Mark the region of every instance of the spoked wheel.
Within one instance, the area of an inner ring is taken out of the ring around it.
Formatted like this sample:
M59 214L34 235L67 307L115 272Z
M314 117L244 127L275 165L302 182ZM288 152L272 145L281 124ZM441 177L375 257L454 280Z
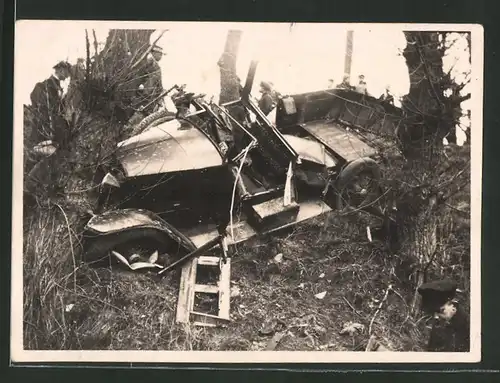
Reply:
M172 261L169 252L171 252L172 257L181 256L188 251L182 249L164 234L152 229L138 229L113 234L105 236L99 236L94 239L84 253L85 261L93 265L100 265L105 266L110 260L114 263L120 263L127 268L134 270L142 268L155 268L160 267L154 264L164 265Z
M336 181L335 188L337 192L336 204L338 209L344 209L349 207L356 210L362 210L379 211L380 207L378 203L381 197L381 190L380 183L381 173L378 165L372 158L360 158L348 164L342 171Z
M175 113L165 109L161 109L149 115L139 122L133 129L130 136L134 136L140 134L146 130L153 127L165 122L175 119Z
M110 250L110 256L127 266L131 269L134 270L141 268L162 268L158 263L159 254L162 250L160 244L154 242L144 241L132 241L134 242L122 244Z

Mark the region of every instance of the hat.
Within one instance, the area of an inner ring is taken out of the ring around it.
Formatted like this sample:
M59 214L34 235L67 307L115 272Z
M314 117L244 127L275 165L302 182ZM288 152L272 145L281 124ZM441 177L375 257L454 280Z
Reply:
M272 89L272 83L268 81L261 81L260 85L264 90L271 91Z
M61 61L54 65L53 69L66 69L70 71L72 69L72 65L69 62L65 61Z
M429 308L433 308L438 307L445 303L449 300L454 298L457 290L457 285L454 281L448 280L441 280L437 281L425 283L418 287L418 292L422 297L422 305Z

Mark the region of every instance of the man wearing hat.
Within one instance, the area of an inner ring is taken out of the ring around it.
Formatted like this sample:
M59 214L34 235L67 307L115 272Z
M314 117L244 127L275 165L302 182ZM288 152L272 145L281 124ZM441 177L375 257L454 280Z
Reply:
M71 77L72 67L68 62L62 61L53 66L54 71L52 75L47 79L36 84L30 95L31 102L31 106L30 110L33 117L33 121L30 139L30 145L34 145L30 153L29 173L27 178L26 191L34 191L36 185L41 185L48 186L49 190L57 191L58 186L55 171L55 166L51 166L50 161L56 161L53 155L57 150L58 154L66 151L68 143L68 125L63 116L64 111L63 102L64 93L61 82Z
M260 93L262 94L258 104L259 107L266 116L273 110L276 105L277 100L275 98L275 94L273 91L272 83L268 81L261 81L260 86Z
M147 57L145 65L143 68L143 86L140 90L140 95L143 99L142 105L146 105L159 96L163 91L161 73L161 69L159 62L163 56L163 51L161 47L157 45L153 45L150 53ZM147 115L155 111L156 107L161 104L162 100L158 100L158 103L154 103L142 112Z
M385 89L385 93L380 96L379 100L387 104L394 105L394 97L391 92L391 89L389 85L387 85Z
M65 144L67 130L62 117L62 112L63 89L60 83L71 76L72 66L68 62L62 61L53 66L54 72L48 79L36 84L30 96L32 108L35 115L37 129L34 129L33 141L36 143L48 140L52 140L57 147Z
M130 127L136 126L143 119L152 113L154 113L161 104L163 100L158 98L163 91L161 72L159 62L164 55L161 47L155 44L145 58L140 63L137 68L133 69L135 81L131 82L126 88L132 88L132 106L135 111L129 120L127 124ZM135 130L132 127L132 136Z
M365 79L365 77L362 73L358 78L358 84L356 87L356 91L363 94L367 94L367 85Z
M458 301L455 297L457 292L457 284L453 281L444 279L423 284L417 289L422 298L421 305L423 310L434 317L434 321L427 347L429 351L456 352L465 352L469 351L470 333L470 328L468 316L460 306Z

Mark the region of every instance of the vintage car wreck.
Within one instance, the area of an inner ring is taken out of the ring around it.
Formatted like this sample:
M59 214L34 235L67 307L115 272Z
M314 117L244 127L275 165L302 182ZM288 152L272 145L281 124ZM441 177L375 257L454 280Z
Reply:
M178 114L177 118L151 126L141 133L119 144L115 156L115 166L106 173L101 185L100 211L89 220L85 232L85 257L88 262L109 260L110 253L138 268L149 266L163 270L179 260L218 244L222 238L228 246L245 241L253 237L285 228L347 205L359 208L369 206L380 197L380 170L376 160L377 149L356 133L356 127L362 128L374 123L385 124L387 129L394 130L395 126L389 119L373 122L373 110L360 103L352 91L332 90L283 97L278 103L274 124L265 116L250 96L257 63L252 62L240 99L224 105L209 104L190 94L185 99L196 111L186 114ZM249 123L239 123L230 112L236 108L245 113ZM233 141L236 129L240 132L239 145Z

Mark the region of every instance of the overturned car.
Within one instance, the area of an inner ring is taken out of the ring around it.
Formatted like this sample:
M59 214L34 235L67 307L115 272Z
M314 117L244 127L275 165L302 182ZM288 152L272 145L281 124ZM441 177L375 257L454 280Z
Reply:
M379 180L381 176L376 159L377 149L357 134L353 128L373 124L373 108L367 108L340 91L315 92L281 98L277 104L275 123L262 113L250 96L257 63L252 62L240 99L220 106L208 103L193 94L186 94L182 105L189 105L195 111L178 114L173 118L150 124L143 132L120 143L114 155L114 165L103 178L98 213L92 217L85 228L85 257L88 262L104 260L113 254L130 263L152 264L159 268L202 247L222 235L228 245L240 243L258 235L265 234L297 224L332 210L350 206L360 210L372 206L381 195ZM244 122L235 118L235 109L245 116ZM389 123L388 129L396 128Z

